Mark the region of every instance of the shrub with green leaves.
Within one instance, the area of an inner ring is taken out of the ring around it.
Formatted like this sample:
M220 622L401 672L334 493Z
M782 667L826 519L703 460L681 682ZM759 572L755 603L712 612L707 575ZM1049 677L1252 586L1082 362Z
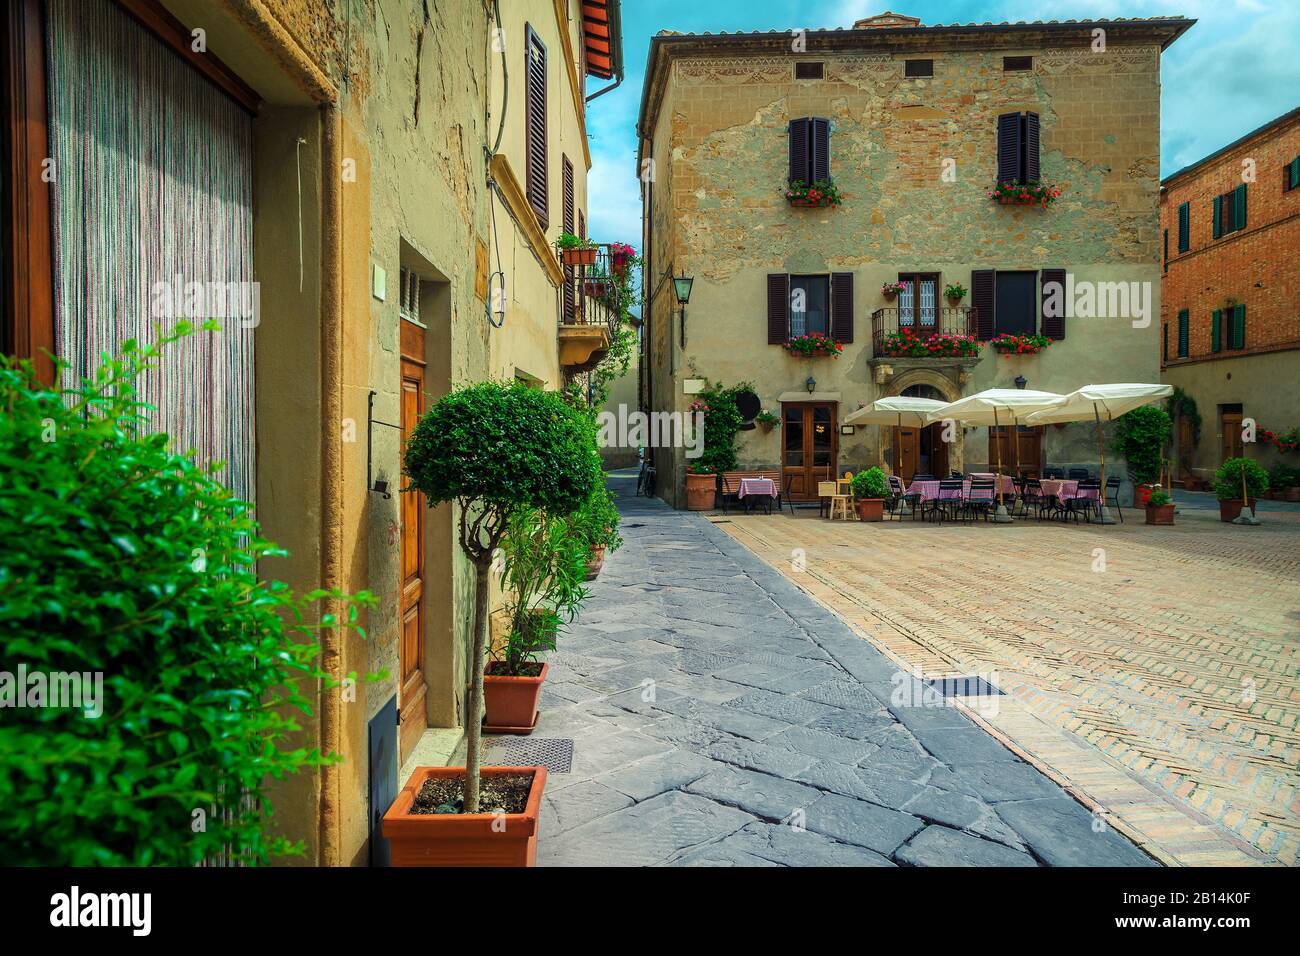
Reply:
M425 495L430 504L453 502L459 507L459 544L475 568L472 686L468 705L465 812L473 813L479 810L479 772L484 661L486 653L490 569L494 553L507 529L509 517L522 508L539 509L552 517L568 516L584 504L604 479L596 441L595 417L567 402L561 393L531 388L521 383L484 382L458 388L437 401L420 419L409 438L403 467L412 487Z
M1151 493L1148 500L1147 507L1152 508L1161 507L1172 503L1171 495L1167 492L1162 490L1156 490Z
M1172 422L1167 412L1155 405L1148 405L1133 410L1116 420L1113 444L1114 450L1126 459L1130 476L1137 484L1150 484L1159 481L1164 450L1172 432Z
M617 509L614 496L606 486L598 486L584 505L572 514L568 521L571 534L581 541L589 553L593 548L605 546L610 554L622 546L623 540L617 531L621 518Z
M1213 488L1217 498L1221 500L1241 499L1243 490L1243 470L1245 475L1245 485L1251 498L1256 498L1262 495L1270 486L1268 473L1257 463L1251 459L1243 457L1226 459L1216 472Z
M371 597L318 590L296 596L285 583L260 580L257 563L285 554L260 536L250 505L232 497L215 472L170 449L168 435L147 431L148 407L137 400L137 380L189 326L183 323L153 346L125 343L121 357L107 360L76 390L51 389L38 382L29 363L0 357L0 663L13 682L0 675L0 699L8 700L0 724L0 843L8 865L190 865L228 853L253 864L299 849L267 833L272 813L266 782L338 759L303 746L294 735L328 677L319 665L318 630L338 626L357 629L357 609ZM93 708L15 707L19 666L28 673L100 675L103 696ZM321 602L338 602L348 610L342 622L322 612Z
M736 470L735 439L743 420L735 400L741 392L754 390L751 383L743 382L730 387L708 382L706 388L698 394L696 403L703 403L707 408L704 414L704 450L699 458L687 462L693 473L719 473Z
M850 482L851 492L859 499L882 499L888 496L888 483L884 470L877 466L855 474Z

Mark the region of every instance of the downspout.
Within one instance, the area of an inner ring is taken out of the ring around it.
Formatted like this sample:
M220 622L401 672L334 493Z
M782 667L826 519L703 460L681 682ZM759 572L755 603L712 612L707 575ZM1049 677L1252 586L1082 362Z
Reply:
M336 104L322 106L321 183L321 453L321 589L343 590L342 445L342 305L341 176L341 114ZM341 865L340 765L328 764L321 768L320 825L319 835L321 866ZM341 699L337 688L321 689L321 753L342 753ZM337 626L320 630L322 669L335 682L342 678L343 634ZM341 601L327 597L322 603L322 612L344 620Z

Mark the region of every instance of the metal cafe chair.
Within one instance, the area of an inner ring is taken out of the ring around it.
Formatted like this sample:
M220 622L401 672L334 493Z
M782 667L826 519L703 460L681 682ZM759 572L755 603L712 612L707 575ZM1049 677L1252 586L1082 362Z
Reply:
M963 496L964 484L963 480L943 479L939 481L939 493L932 503L929 511L934 517L936 521L940 522L948 517L960 520L963 516Z
M885 502L885 510L901 521L904 507L909 509L913 520L915 520L919 494L907 492L901 479L894 475L888 475L887 479L889 487L889 496Z
M963 504L963 509L966 515L973 518L975 514L982 514L986 522L996 502L994 481L986 479L972 479L969 490Z
M1077 524L1080 514L1089 522L1095 509L1099 515L1101 500L1101 484L1097 481L1081 480L1078 485L1076 494L1062 499L1064 511L1063 519L1067 520L1072 516Z
M1124 520L1123 510L1119 502L1118 497L1121 484L1120 478L1113 476L1108 476L1106 480L1106 494L1105 499L1107 503L1113 505L1116 513L1122 524Z
M1087 468L1070 468L1068 471L1068 480L1088 481L1091 477Z

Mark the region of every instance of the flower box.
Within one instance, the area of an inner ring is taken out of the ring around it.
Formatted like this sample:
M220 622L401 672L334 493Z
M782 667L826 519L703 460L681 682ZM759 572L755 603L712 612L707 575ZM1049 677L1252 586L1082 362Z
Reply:
M798 180L792 181L783 188L784 197L791 206L823 208L840 206L842 200L833 180L826 179L807 184Z
M561 249L561 263L568 266L583 265L595 265L598 248L593 247L578 247Z
M843 350L843 344L838 342L823 334L814 332L793 338L783 344L783 348L790 354L805 357L816 357L829 356L836 359Z
M957 335L938 333L923 335L916 333L913 329L905 327L897 332L887 333L881 340L880 355L890 357L938 358L976 357L980 350L980 344L974 336Z
M1036 354L1050 346L1051 340L1044 336L1038 335L1017 335L1005 333L990 340L990 344L999 353L1005 355L1013 355Z
M1060 197L1062 190L1057 186L1037 182L1019 183L1004 182L996 184L988 194L989 198L1001 205L1037 206L1045 209Z

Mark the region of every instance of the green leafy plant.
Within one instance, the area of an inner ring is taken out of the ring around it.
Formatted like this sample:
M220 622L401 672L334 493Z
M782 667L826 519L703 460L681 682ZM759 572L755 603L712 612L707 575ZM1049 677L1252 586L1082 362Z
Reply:
M405 457L405 471L414 489L423 493L431 504L455 502L459 515L459 544L475 569L472 669L473 673L467 720L465 813L478 813L483 675L487 633L490 574L493 554L506 532L509 516L522 508L539 508L551 517L565 516L580 508L603 478L596 442L595 417L572 406L559 393L530 388L520 383L485 382L462 387L441 398L422 417L411 434Z
M1036 205L1045 209L1060 197L1062 190L1054 185L1032 182L1025 183L1003 182L995 184L993 190L989 192L989 198L1005 203L1024 205Z
M859 499L882 499L888 496L888 483L884 470L877 466L855 474L850 482L850 488L855 497Z
M612 493L603 485L594 490L591 496L568 520L570 532L585 548L588 554L597 547L605 547L609 553L614 553L624 542L617 530L621 519Z
M503 586L507 593L506 608L511 623L503 656L488 666L492 674L508 676L535 676L541 669L537 659L540 654L554 649L560 630L574 620L590 593L582 584L587 572L590 549L583 538L572 531L570 518L550 516L540 508L521 507L510 514L501 543L504 565Z
M1002 354L1036 354L1051 345L1051 340L1045 336L1036 334L1022 335L1004 333L989 340L991 346L998 352Z
M1166 402L1166 410L1172 420L1182 418L1187 420L1190 428L1193 445L1199 444L1202 427L1202 419L1194 398L1180 388L1176 387ZM1190 452L1190 448L1184 452Z
M883 334L880 345L880 354L886 356L930 358L951 357L973 357L979 354L981 343L973 336L938 333L920 336L910 327L906 326L896 331Z
M566 232L562 232L558 239L556 244L561 250L572 249L586 249L595 248L595 243L588 239Z
M1274 465L1268 472L1270 488L1276 491L1284 491L1289 488L1300 486L1300 468L1294 468L1280 462Z
M698 395L697 400L709 409L704 414L704 451L698 459L688 461L688 472L695 474L712 474L734 471L737 466L735 439L743 420L736 403L736 397L740 392L753 390L752 383L743 382L729 387L706 381L706 386Z
M813 332L794 337L783 343L783 347L788 353L805 357L829 356L837 359L843 350L843 344L820 332Z
M1162 490L1156 490L1151 493L1148 500L1147 507L1150 508L1161 507L1172 503L1171 495L1167 492Z
M961 300L968 294L968 290L964 286L959 283L953 283L946 286L944 290L944 298L950 300Z
M1172 424L1168 414L1156 405L1148 405L1133 410L1116 420L1113 447L1116 453L1126 459L1130 476L1137 484L1152 484L1160 479L1164 448L1170 437Z
M836 207L842 204L842 198L833 180L828 178L808 183L801 180L793 180L784 187L782 191L787 201L794 205L822 207Z
M777 415L765 409L759 412L755 419L755 421L758 425L769 428L780 426L780 419Z
M1213 489L1218 500L1230 500L1241 499L1243 488L1243 470L1245 474L1245 484L1250 498L1257 498L1270 488L1269 475L1257 462L1245 457L1228 458L1216 471Z
M321 666L318 633L331 628L360 632L359 609L374 602L369 594L319 590L296 594L287 584L258 577L286 553L261 536L251 505L233 497L211 468L171 449L168 435L149 430L150 407L139 400L139 378L159 366L168 347L194 329L180 322L152 346L126 341L118 358L105 356L91 377L72 388L48 388L38 381L29 362L0 357L0 648L5 671L89 676L76 683L99 701L89 708L21 707L5 710L0 725L0 829L8 865L192 865L224 855L254 865L302 848L270 833L273 810L267 782L342 759L302 744L299 717L311 716L318 694L339 685Z

